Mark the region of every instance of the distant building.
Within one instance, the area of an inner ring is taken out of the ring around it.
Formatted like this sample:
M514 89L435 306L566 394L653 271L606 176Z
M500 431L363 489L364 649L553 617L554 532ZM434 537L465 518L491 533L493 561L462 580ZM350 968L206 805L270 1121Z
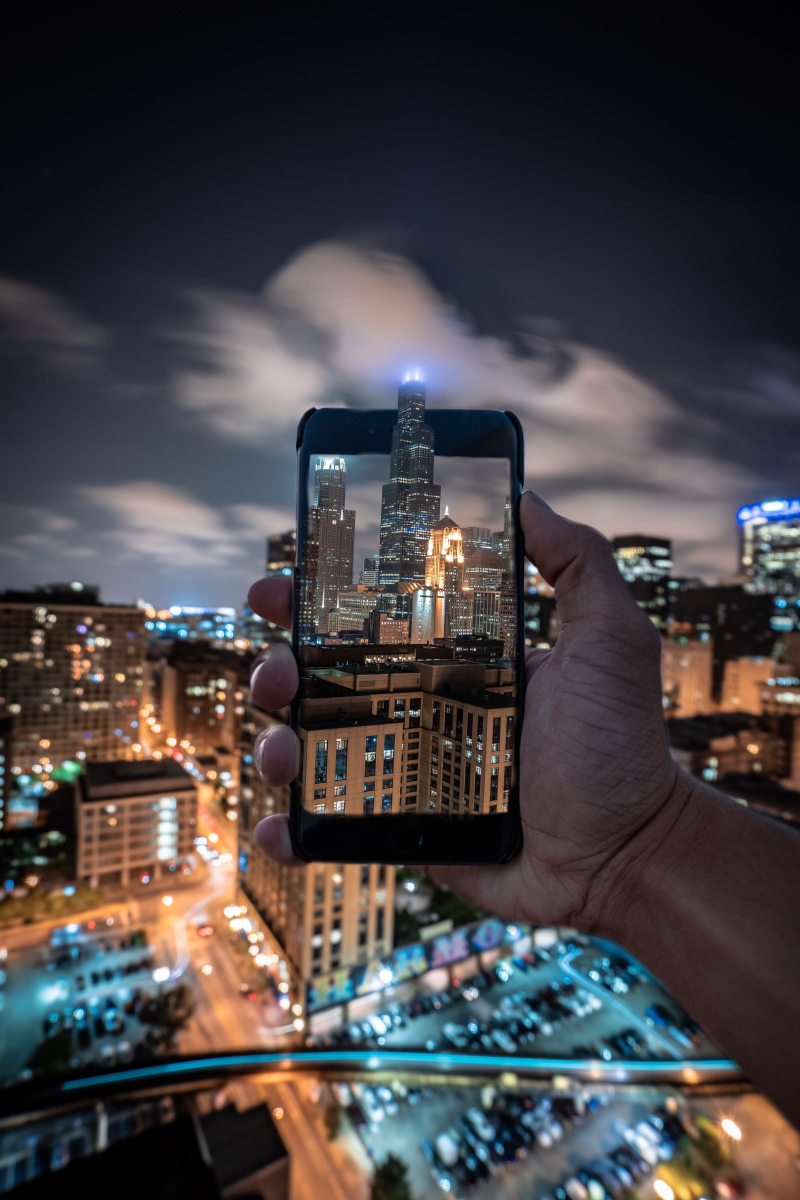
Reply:
M635 600L659 629L665 629L670 617L670 602L673 594L669 584L672 567L672 545L671 540L643 534L618 535L612 539L612 549L621 573L626 581Z
M484 550L494 553L495 536L488 527L463 527L462 531L463 537L463 547L465 558Z
M369 641L379 645L408 642L410 635L410 617L393 617L383 612L374 612L370 618L369 635Z
M12 785L13 777L11 769L13 761L13 718L9 715L0 716L0 829L3 828L5 817L12 792Z
M665 639L662 643L661 671L664 709L667 716L688 717L711 712L717 707L712 696L713 647L710 640L677 640Z
M384 586L404 581L422 582L425 575L425 562L429 535L440 516L441 488L434 481L434 437L432 428L425 423L425 386L419 379L409 378L400 386L398 396L398 419L392 433L389 482L382 487L380 531L380 584Z
M749 656L771 656L778 636L770 625L773 609L773 599L769 595L751 593L741 586L732 585L684 587L674 594L670 632L694 638L710 637L713 649L712 678L712 696L717 699L721 694L724 665L727 660Z
M196 782L181 766L171 761L144 760L136 762L89 762L76 790L77 878L93 887L106 883L130 884L135 877L158 878L166 871L186 861L193 850L197 824Z
M778 610L785 623L773 625L774 629L790 629L800 627L800 613L797 608L800 597L800 498L765 501L740 508L737 514L740 534L740 568L748 580L747 588L753 592L774 595L787 602Z
M267 538L266 571L266 576L280 575L291 576L294 570L296 555L296 534L293 529L279 534L271 535Z
M776 663L773 658L761 656L748 656L729 660L724 665L723 683L720 707L722 712L750 712L759 715L763 710L762 692L767 681L778 675L784 675L791 671L789 667Z
M240 722L245 698L249 688L249 659L244 659L236 652L220 650L204 644L176 644L155 669L160 671L160 702L158 710L162 733L159 744L167 737L173 737L178 741L188 739L200 755L206 754L235 756L238 748Z
M790 773L789 748L786 738L786 728L771 718L744 713L704 714L686 719L668 719L667 725L672 757L689 772L711 782L726 774L760 772L770 776L785 777Z
M14 717L12 758L2 765L16 775L37 780L48 790L55 789L54 775L67 761L131 759L135 753L144 680L146 635L144 610L134 605L102 604L97 588L76 583L51 585L28 591L8 590L0 594L0 715Z

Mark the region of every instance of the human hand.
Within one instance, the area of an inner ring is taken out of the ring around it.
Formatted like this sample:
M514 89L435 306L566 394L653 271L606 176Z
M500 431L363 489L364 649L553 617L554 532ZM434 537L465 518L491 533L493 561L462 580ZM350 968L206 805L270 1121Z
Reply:
M686 801L684 775L670 756L663 711L660 672L661 635L633 599L612 555L609 541L591 527L561 517L530 490L520 498L520 517L526 553L554 589L562 629L553 648L526 651L525 712L521 735L520 806L524 840L522 850L510 864L428 867L430 876L503 918L603 931L612 927L617 885L648 860ZM297 666L288 645L271 646L250 679L254 703L272 710L289 704L298 686ZM265 781L282 785L292 780L299 766L299 742L291 728L277 725L259 735L254 752L255 764ZM290 623L291 583L287 578L265 578L252 586L248 603L260 615L282 626ZM256 840L268 855L284 863L301 865L292 852L287 817L281 814L265 818L255 830Z

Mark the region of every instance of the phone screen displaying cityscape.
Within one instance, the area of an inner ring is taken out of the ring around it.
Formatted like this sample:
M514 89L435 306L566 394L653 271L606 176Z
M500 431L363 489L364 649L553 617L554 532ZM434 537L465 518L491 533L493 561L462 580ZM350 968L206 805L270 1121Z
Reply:
M301 676L298 730L303 751L298 790L305 809L318 815L365 816L387 814L470 816L507 812L516 777L515 748L518 690L515 530L511 498L511 462L505 458L450 457L437 454L432 427L426 423L423 385L411 381L401 386L390 454L331 452L311 455L306 479L308 515L298 543L297 642Z

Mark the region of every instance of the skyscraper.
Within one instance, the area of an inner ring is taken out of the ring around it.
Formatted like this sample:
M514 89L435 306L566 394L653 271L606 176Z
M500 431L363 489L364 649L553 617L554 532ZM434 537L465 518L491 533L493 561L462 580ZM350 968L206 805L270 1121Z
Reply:
M380 586L388 586L406 581L423 582L425 574L425 564L428 540L431 530L439 519L442 489L433 482L434 464L434 438L432 428L425 423L425 387L418 378L407 378L400 387L398 395L398 421L393 430L390 457L390 480L382 488L380 536Z
M672 566L672 547L671 540L637 533L613 537L612 544L614 556L621 573L637 603L659 629L665 629L671 616L671 602L674 590L670 585Z
M316 578L316 605L317 615L336 606L339 592L351 589L353 582L355 511L345 509L346 467L343 457L319 458L315 469L314 482L314 505L312 511L316 516L318 543Z
M747 577L746 587L749 592L774 595L774 610L770 623L774 630L786 633L800 626L800 498L771 500L741 508L737 514L740 531L740 560L742 573Z

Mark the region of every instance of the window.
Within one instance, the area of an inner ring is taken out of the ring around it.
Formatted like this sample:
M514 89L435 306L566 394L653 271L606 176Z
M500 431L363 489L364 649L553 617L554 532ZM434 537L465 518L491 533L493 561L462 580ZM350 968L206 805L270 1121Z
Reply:
M319 813L324 813L326 810L326 805L323 801L323 803L314 803L314 812Z
M462 741L463 731L463 718L464 710L459 706L456 710L456 728L455 737L457 742Z
M500 749L500 735L501 717L494 717L492 724L492 750L497 751Z
M484 718L482 714L477 715L477 725L476 738L479 743L481 743L483 738Z
M450 703L445 705L444 720L444 734L449 737L452 737L453 729L453 707Z
M346 801L342 799L343 800L334 800L333 805L333 811L341 813L345 811L345 807Z
M384 774L392 774L394 765L394 758L395 734L387 734L384 736L383 763L383 770Z
M336 738L336 745L335 774L335 780L344 780L347 776L347 758L348 738Z
M335 786L334 787L333 792L334 796L344 796L346 793L346 784L340 784Z
M316 742L315 755L315 775L314 779L315 783L327 782L327 766L328 744L327 739Z
M399 720L403 720L405 716L405 699L396 699L394 703L394 717Z
M365 764L364 773L367 777L375 775L375 766L377 742L377 735L367 735L365 743Z
M467 715L466 740L466 745L471 745L473 736L473 726L474 714L470 711Z
M375 798L374 794L364 796L363 807L364 814L369 814L374 812L374 804Z
M514 746L514 714L507 716L506 721L505 748L507 750L513 750Z
M412 697L409 702L409 728L418 728L420 724L421 710L421 697Z
M432 705L432 729L438 730L440 726L441 705L439 701L434 701Z
M475 770L474 787L474 796L476 799L480 797L482 780L482 769L480 766L476 766Z
M382 812L390 812L392 808L392 792L386 793L382 793L381 806Z
M326 799L327 789L324 787L320 788L314 788L314 799Z

